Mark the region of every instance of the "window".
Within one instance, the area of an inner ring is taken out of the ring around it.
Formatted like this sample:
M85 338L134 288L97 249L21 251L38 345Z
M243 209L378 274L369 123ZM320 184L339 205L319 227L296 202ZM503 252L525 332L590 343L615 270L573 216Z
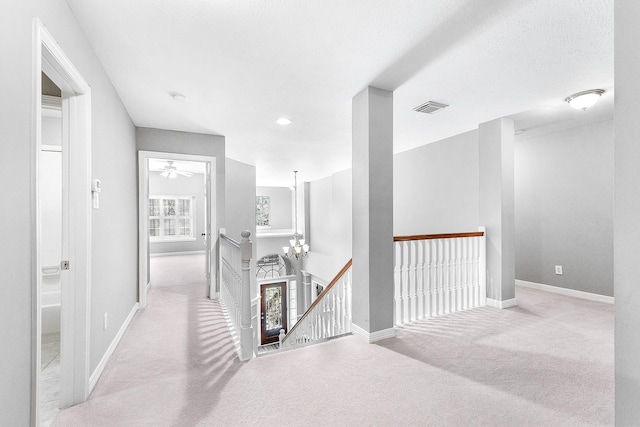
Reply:
M270 228L270 196L256 196L256 226L260 228Z
M151 242L164 241L176 241L195 240L194 233L194 224L195 196L151 196L149 199L149 234Z

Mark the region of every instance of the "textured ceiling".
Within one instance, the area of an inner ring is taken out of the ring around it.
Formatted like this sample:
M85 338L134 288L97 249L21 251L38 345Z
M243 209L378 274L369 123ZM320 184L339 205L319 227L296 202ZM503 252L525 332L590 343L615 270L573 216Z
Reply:
M67 0L136 126L220 134L226 136L228 157L257 166L258 185L290 185L292 169L300 170L299 180L313 180L351 166L351 98L368 85L394 91L394 151L399 152L476 128L479 123L508 115L516 119L516 127L536 128L546 123L577 123L601 117L613 108L613 0L405 0L401 2L386 0L135 0ZM571 110L563 100L569 94L592 88L606 89L601 102L587 112ZM412 108L428 100L441 101L451 106L433 116L412 112ZM275 120L283 115L294 122L287 126L276 125ZM174 102L170 95L177 93L187 96L185 102Z

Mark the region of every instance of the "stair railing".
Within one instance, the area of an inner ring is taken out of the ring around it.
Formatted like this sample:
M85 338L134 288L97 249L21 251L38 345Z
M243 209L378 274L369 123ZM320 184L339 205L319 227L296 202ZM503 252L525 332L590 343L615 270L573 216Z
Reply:
M394 237L394 325L400 325L431 317L460 311L486 305L486 243L484 226L477 232Z
M253 358L253 328L251 324L250 266L252 255L252 243L249 238L251 234L247 229L241 233L243 239L239 242L227 236L224 230L220 230L219 241L220 293L221 300L226 311L227 318L239 358L243 361Z
M280 343L280 349L291 348L329 339L330 338L350 333L352 318L352 289L351 272L352 260L349 260L336 276L323 291L286 335L281 332Z

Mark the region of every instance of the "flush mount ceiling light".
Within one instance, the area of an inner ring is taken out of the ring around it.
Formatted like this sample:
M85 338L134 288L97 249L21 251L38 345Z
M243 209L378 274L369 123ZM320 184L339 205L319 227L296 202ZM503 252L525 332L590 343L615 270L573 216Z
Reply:
M184 95L177 93L172 95L172 100L177 103L182 103L186 101L186 97Z
M292 123L290 119L283 117L276 120L276 122L277 124L282 125L288 125Z
M600 89L593 89L574 94L566 98L565 101L568 102L571 107L575 109L584 110L594 105L605 91Z

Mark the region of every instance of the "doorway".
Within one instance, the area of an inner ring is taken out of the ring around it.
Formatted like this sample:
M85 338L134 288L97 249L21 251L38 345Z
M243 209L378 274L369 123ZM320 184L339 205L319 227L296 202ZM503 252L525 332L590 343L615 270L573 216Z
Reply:
M39 156L39 220L41 227L39 256L41 265L41 307L41 378L39 383L41 394L39 405L42 425L47 425L55 417L60 407L59 397L60 393L61 325L62 300L61 292L66 283L67 276L61 269L61 260L63 260L63 248L69 243L64 240L63 226L68 216L63 208L62 185L63 172L62 121L62 101L60 89L43 73L42 78L42 122L41 145Z
M286 293L287 287L287 282L280 282L276 283L262 284L260 288L261 302L261 345L273 343L278 341L280 330L283 329L287 332L287 297Z
M212 290L212 264L215 239L211 235L212 224L215 224L215 157L191 155L164 152L138 151L139 169L139 307L144 308L147 304L147 294L152 284L151 269L151 255L166 257L165 267L171 263L180 266L182 261L168 258L188 255L190 260L203 258L203 266L206 294L210 297Z
M57 397L50 400L55 410L86 401L89 393L89 310L91 243L91 188L90 184L91 156L90 88L40 21L34 18L33 112L32 167L32 203L35 213L32 222L35 249L32 253L33 326L32 331L32 417L39 426L44 420L39 404L51 397L43 394L43 365L51 362L47 341L43 352L43 334L57 328L54 324L59 322L59 345L59 355L59 386ZM56 101L59 143L52 143L48 138L47 123L42 114L52 114L48 99L43 101L43 75L60 91Z

